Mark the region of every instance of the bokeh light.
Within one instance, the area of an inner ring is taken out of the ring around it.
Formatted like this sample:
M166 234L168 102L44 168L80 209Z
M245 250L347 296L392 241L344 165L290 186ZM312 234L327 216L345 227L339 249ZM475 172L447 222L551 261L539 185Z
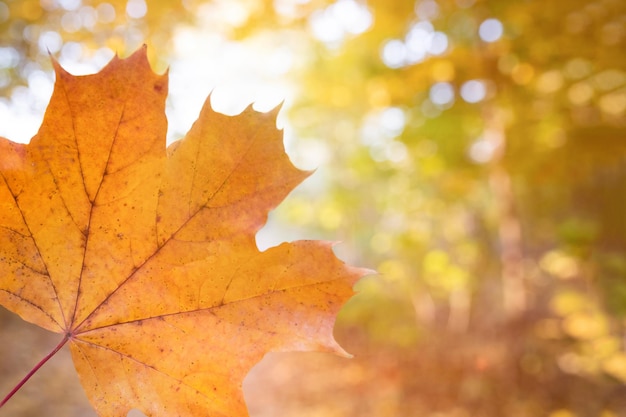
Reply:
M404 65L407 59L408 54L408 50L406 46L402 41L395 39L386 42L382 48L381 57L383 61L388 67L393 68L399 68Z
M471 80L462 84L460 90L460 94L463 99L464 100L469 103L476 103L482 101L486 97L487 91L486 85L483 81L479 80Z
M430 89L429 96L432 103L441 108L447 108L451 106L454 102L455 94L454 88L451 83L443 82L439 82L432 85Z
M129 0L126 6L126 12L128 16L134 19L139 19L145 16L147 12L147 3L143 0Z
M492 18L484 20L479 27L479 34L481 39L486 42L494 42L500 39L503 34L503 25L499 20Z
M340 46L347 36L360 34L366 31L372 25L372 15L364 5L353 0L339 0L322 10L317 11L312 14L309 19L309 23L313 36L317 39L323 42L329 47L334 48Z
M407 32L404 40L394 39L389 40L384 43L381 52L381 58L386 65L391 68L399 68L404 66L417 64L423 61L432 55L440 55L445 53L448 48L448 38L446 34L442 32L436 31L431 23L427 21L420 21L412 25Z

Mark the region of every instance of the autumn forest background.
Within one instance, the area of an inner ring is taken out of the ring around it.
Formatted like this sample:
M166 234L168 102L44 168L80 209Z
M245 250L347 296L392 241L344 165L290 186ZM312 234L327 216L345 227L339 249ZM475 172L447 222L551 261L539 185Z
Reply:
M626 3L620 0L539 1L535 0L192 0L172 1L0 0L0 135L24 141L36 133L51 92L53 75L49 54L74 74L96 72L116 53L125 57L146 42L154 69L170 72L169 139L180 138L198 114L202 102L210 91L216 109L236 114L253 100L261 111L282 104L281 119L287 150L297 166L317 171L275 210L257 240L262 248L287 240L310 238L340 241L335 250L343 260L379 271L357 283L358 294L342 309L335 330L337 339L356 358L349 360L318 353L270 354L250 373L244 385L251 416L470 417L614 417L626 415L626 30ZM1 416L94 416L77 379L67 351L49 363L0 412ZM5 395L59 339L0 310L0 395Z

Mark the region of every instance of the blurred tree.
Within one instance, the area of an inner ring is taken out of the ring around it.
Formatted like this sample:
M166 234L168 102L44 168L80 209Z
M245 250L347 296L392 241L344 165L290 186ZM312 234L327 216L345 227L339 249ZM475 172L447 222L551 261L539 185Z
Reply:
M626 3L619 0L579 0L555 2L500 0L272 0L145 2L141 0L98 2L62 0L0 2L0 87L5 95L13 94L20 84L32 84L30 74L45 67L47 51L76 60L79 55L125 53L148 41L158 66L166 62L172 27L208 23L225 36L248 43L258 36L272 37L274 45L284 45L297 62L290 73L296 97L286 105L289 124L298 140L291 145L296 161L313 160L321 165L314 177L288 199L272 217L286 229L303 228L297 235L344 240L342 256L379 270L382 275L365 279L359 285L360 294L345 308L337 330L350 348L384 370L376 376L397 385L398 406L375 415L411 415L440 412L442 416L613 416L625 414L626 352L624 347L626 316L626 117ZM361 380L350 373L345 381Z
M532 397L522 415L536 415L529 410L569 409L575 415L597 415L612 402L612 392L623 392L626 372L624 349L625 274L624 192L626 117L626 61L622 52L626 38L626 4L618 1L529 2L456 0L440 1L359 2L340 0L304 17L312 34L311 61L300 75L300 96L289 112L291 122L307 149L323 149L325 182L332 189L311 203L311 195L293 198L278 211L285 217L343 237L363 260L381 272L382 277L363 281L360 294L346 311L346 321L368 326L377 338L404 345L417 337L423 350L437 336L455 346L463 335L489 352L490 340L508 352L501 359L513 374L518 372L537 383L551 376L564 390L546 398ZM584 407L567 393L572 375L604 393ZM370 16L367 31L354 30L358 8ZM530 394L520 383L509 386L511 396ZM417 320L416 330L406 333L412 310ZM480 393L484 402L496 401L488 392ZM504 408L488 415L512 414ZM336 10L351 8L353 13L341 15ZM471 350L460 346L449 354ZM315 32L319 25L329 32Z
M9 0L0 2L0 85L4 93L20 84L28 84L34 72L43 69L48 70L52 69L46 55L51 54L62 60L78 60L94 56L101 56L101 63L106 63L115 52L124 55L133 51L144 43L164 48L171 47L170 28L175 25L190 21L193 14L192 10L185 8L183 2L151 2L149 8L144 0L134 0L128 1L112 0L107 2L74 0L36 0L14 1ZM152 47L150 53L156 62L158 48ZM159 61L161 68L165 61Z

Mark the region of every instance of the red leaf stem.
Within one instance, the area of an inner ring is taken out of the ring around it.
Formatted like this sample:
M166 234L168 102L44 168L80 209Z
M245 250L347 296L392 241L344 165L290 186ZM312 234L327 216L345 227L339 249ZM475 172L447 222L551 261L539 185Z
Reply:
M0 403L0 408L25 384L40 368L62 348L69 339L69 335L65 335L64 337L58 345L38 363L35 366L7 395Z

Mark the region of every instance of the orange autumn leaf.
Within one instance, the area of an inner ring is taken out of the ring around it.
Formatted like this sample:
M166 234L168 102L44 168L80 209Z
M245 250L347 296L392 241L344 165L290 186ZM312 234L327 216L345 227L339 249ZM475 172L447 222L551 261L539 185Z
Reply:
M247 372L266 352L289 350L343 352L332 336L336 313L352 293L352 284L367 271L347 266L335 257L328 242L302 241L288 243L260 252L255 245L255 233L264 225L269 211L309 174L293 167L284 151L281 132L275 128L276 111L264 115L249 109L234 117L217 114L207 102L187 136L166 148L165 100L167 93L167 75L155 75L148 65L145 48L123 60L116 58L98 74L75 77L55 64L57 82L41 128L28 146L0 138L0 304L29 321L64 336L58 347L68 344L86 394L100 416L122 417L135 407L149 416L247 416L240 385Z

